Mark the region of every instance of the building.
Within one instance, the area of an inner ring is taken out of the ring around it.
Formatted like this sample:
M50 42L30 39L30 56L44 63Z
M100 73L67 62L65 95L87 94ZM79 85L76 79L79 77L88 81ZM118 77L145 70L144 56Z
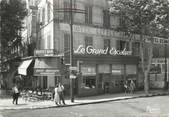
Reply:
M132 50L129 50L129 46L132 43L127 42L122 33L116 32L113 30L119 23L118 17L115 15L109 15L107 9L108 5L106 0L97 0L97 2L93 0L88 1L84 0L77 0L73 2L73 6L77 9L81 9L82 11L86 11L86 13L73 13L74 24L73 27L73 47L74 51L73 62L73 66L78 67L77 69L81 72L77 79L76 77L75 84L75 91L79 96L88 95L92 95L106 92L105 91L105 87L108 87L109 92L117 92L122 91L123 85L123 81L127 79L133 79L136 83L138 80L138 65L139 61L138 54L140 54L136 51L132 54ZM40 30L38 31L39 39L39 50L45 49L49 50L51 49L56 51L56 55L63 55L65 64L69 65L69 60L70 56L69 52L70 48L70 24L69 26L70 18L68 9L70 4L68 0L58 0L56 1L48 0L46 1L41 1L38 6L39 10L39 14ZM41 77L46 78L47 87L54 86L58 79L62 82L69 88L69 80L66 76L60 75L53 75L53 76L43 73L37 77ZM36 64L36 59L35 62L34 74L37 75ZM137 49L137 42L133 42L134 44L133 49ZM61 9L67 9L64 13ZM42 56L38 59L44 59ZM126 49L123 48L127 45Z
M73 73L76 76L74 88L76 94L79 96L95 95L105 93L121 92L123 89L123 82L130 79L134 80L138 88L143 85L143 78L141 74L139 64L140 60L139 58L140 54L139 45L139 36L135 35L131 38L134 38L134 41L130 41L122 32L117 32L113 30L121 23L118 15L114 14L109 14L108 9L108 5L107 0L72 0L73 14L73 51L74 49L73 58L73 69L77 72ZM49 88L53 88L58 82L62 82L64 84L67 94L69 93L70 83L69 75L70 55L70 10L70 0L45 0L37 2L37 6L35 5L37 13L37 20L36 24L31 24L36 26L36 39L32 41L36 41L36 47L33 58L25 59L23 62L23 67L26 63L27 65L24 69L23 75L27 76L26 72L31 70L27 70L30 65L34 61L32 69L33 69L32 75L33 79L36 79L36 86L44 89Z

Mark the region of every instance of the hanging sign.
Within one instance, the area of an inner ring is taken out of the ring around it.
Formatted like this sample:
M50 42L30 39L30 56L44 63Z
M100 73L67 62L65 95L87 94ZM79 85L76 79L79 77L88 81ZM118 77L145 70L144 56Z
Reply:
M108 55L106 54L115 55L127 55L125 56L130 55L132 55L132 51L127 51L125 47L123 50L118 50L113 47L111 48L101 49L97 49L92 46L83 47L83 45L81 45L77 48L78 49L73 52L76 54L82 54L97 55Z

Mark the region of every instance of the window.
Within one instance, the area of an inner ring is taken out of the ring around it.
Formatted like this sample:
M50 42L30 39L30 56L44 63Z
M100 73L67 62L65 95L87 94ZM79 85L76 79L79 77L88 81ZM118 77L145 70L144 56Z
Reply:
M117 50L124 50L126 47L126 50L129 50L129 42L124 41L120 40L117 40L116 43Z
M110 28L110 15L108 10L104 10L103 13L103 27L108 28Z
M47 38L47 49L50 49L51 47L51 35L48 35Z
M47 76L43 76L43 89L46 89L47 87Z
M45 8L43 8L42 13L42 24L45 24Z
M140 52L140 43L138 42L133 42L132 45L132 51L133 55L137 55L138 56Z
M92 24L92 7L90 6L85 6L85 12L86 10L85 19L85 23L88 24Z
M70 19L70 12L65 11L64 14L64 22L65 22L69 23ZM70 7L70 6L69 2L66 2L65 0L64 5L64 9L68 10Z
M50 11L51 7L50 9L50 3L48 3L47 6L47 13L48 23L50 20Z
M110 50L110 39L104 39L104 49L105 49L109 48Z
M70 50L70 35L68 34L64 34L64 53L68 53Z
M95 88L96 86L96 77L94 76L83 76L83 80L84 88Z
M91 37L87 37L89 36L85 37L85 47L90 46L94 45L93 44L93 38Z

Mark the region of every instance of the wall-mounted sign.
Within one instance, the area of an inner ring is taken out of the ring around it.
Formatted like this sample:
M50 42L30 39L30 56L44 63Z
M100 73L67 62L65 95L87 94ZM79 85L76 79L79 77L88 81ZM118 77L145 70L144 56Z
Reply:
M60 70L56 69L52 69L38 68L34 68L34 76L46 76L51 75L56 76L60 76Z
M43 49L41 50L35 50L34 53L35 56L52 56L57 53L54 49Z
M83 47L83 45L81 45L77 48L78 49L73 52L76 54L82 54L97 55L108 55L106 54L115 55L132 55L132 51L128 51L125 49L121 50L117 50L114 48L113 47L109 49L110 48L102 49L97 49L92 46Z

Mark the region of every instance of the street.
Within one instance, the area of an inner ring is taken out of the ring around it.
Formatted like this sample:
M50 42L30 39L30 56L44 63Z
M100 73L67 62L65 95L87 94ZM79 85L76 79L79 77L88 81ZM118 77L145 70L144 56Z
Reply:
M5 110L0 112L0 117L169 117L169 96L156 96L158 97L141 98L133 99L118 101L114 101L110 102L93 104L76 106L67 107L55 108L42 109L28 110Z

